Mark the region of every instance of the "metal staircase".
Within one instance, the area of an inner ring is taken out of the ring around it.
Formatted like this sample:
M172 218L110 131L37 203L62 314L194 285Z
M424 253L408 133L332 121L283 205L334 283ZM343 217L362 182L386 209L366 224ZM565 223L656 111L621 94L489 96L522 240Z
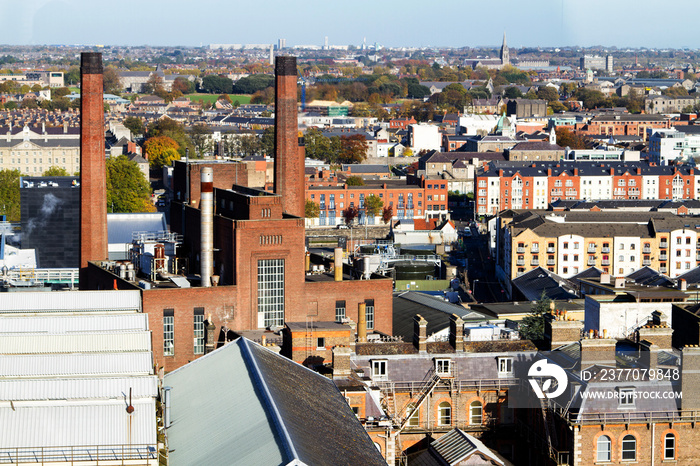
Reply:
M541 411L542 412L544 428L548 445L549 456L554 459L557 457L555 449L555 445L557 444L556 431L553 418L553 414L550 409L548 399L544 398L540 399Z
M399 419L398 427L399 432L403 430L412 416L418 411L423 403L430 395L437 384L441 381L441 377L431 369L424 378L420 390L417 392L418 396L417 400L415 396L402 408L401 412L405 411L405 409L410 403L414 404L412 410L411 408L405 417Z

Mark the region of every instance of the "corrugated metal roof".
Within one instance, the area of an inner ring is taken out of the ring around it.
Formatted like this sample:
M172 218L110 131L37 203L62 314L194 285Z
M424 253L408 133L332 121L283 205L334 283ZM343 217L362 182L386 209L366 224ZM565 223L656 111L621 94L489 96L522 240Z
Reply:
M0 401L62 400L89 399L118 399L123 400L129 396L129 389L133 399L156 397L158 393L158 378L152 374L147 376L129 377L68 378L40 379L0 379Z
M135 409L133 414L127 414L124 400L111 400L98 404L86 404L51 402L46 402L41 405L32 404L28 405L23 402L14 403L12 408L8 402L0 402L0 423L2 430L0 437L0 449L19 447L99 445L156 444L156 423L155 398L145 400L134 400L132 404ZM208 400L213 406L218 405Z
M116 334L104 333L74 334L0 334L0 354L6 355L12 354L71 353L75 352L90 353L151 351L151 339L150 332L142 331L134 332L124 332Z
M0 321L0 333L80 333L98 331L110 331L115 332L127 330L148 330L148 318L146 314L133 312L129 314L113 314L95 315L91 314L57 315L15 316L4 316Z
M158 213L113 213L107 215L108 229L108 243L132 243L132 232L141 231L155 232L168 230L164 213L160 212Z
M477 451L482 455L486 457L496 464L502 465L505 464L478 439L458 429L454 429L430 444L430 445L442 458L447 464L451 466L459 464L462 460L470 456Z
M43 292L0 293L0 313L18 313L25 314L47 312L96 311L141 310L141 299L139 290L112 290L108 291L77 291Z
M4 377L35 377L68 376L121 375L127 374L140 375L152 373L153 367L152 352L148 351L123 353L80 353L58 354L25 354L0 357L0 373Z

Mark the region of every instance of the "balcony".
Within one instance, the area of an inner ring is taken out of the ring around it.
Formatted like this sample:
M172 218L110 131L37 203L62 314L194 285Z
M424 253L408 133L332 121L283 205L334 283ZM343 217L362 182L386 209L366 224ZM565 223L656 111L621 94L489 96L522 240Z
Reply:
M610 252L610 248L606 246L605 245L602 249L602 253L608 253Z
M645 254L649 254L651 253L651 249L652 248L644 246L642 252Z
M660 242L659 247L662 248L668 248L668 242Z
M643 266L650 266L651 264L651 260L643 260L642 263Z
M667 267L660 267L659 270L660 273L667 273Z
M516 265L519 266L524 266L525 264L525 260L522 260L520 259L516 261Z
M539 266L539 259L533 258L531 261L531 265L534 266Z
M323 203L319 204L320 211L321 210L326 210L326 206L325 203Z
M587 264L589 266L595 266L596 262L596 261L593 257L592 259L588 259Z
M538 246L534 246L532 247L530 252L533 254L538 254L540 251Z
M547 247L547 253L553 253L555 252L555 248L553 247Z
M525 247L517 247L516 250L516 252L521 254L524 253L525 253L526 249Z
M550 266L555 265L555 260L553 259L548 259L547 261L547 265Z
M660 253L659 259L660 261L664 261L668 260L668 258L667 254L663 253L661 255Z
M608 259L604 259L601 261L601 265L605 266L609 266L610 264L610 260Z
M589 246L587 250L588 253L595 253L596 251L596 247L594 246Z

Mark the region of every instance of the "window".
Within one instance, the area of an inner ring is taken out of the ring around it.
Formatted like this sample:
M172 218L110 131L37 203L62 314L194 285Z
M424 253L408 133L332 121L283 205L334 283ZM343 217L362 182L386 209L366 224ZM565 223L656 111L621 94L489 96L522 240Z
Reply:
M205 329L204 326L204 308L199 307L194 309L194 354L204 354Z
M319 349L326 349L325 346L325 337L318 337L317 339L317 343L316 348Z
M513 374L513 358L509 357L499 357L498 360L498 373L499 377L504 376L509 376Z
M372 379L383 378L387 377L387 360L372 360Z
M419 410L415 410L415 411L410 417L407 423L408 427L417 427L420 425ZM409 403L407 406L406 413L408 414L412 412L415 408L415 403Z
M438 425L444 426L451 425L451 406L449 402L443 402L439 404L438 411Z
M174 309L165 309L163 312L163 328L164 350L164 356L170 356L174 355Z
M346 304L344 300L342 301L336 301L335 306L335 318L336 322L342 322L343 320L346 316Z
M619 407L634 407L635 403L635 388L620 388L619 391Z
M272 259L270 260L258 260L258 306L259 326L265 328L278 325L280 326L284 324L284 259Z
M451 359L435 359L435 370L438 375L443 376L451 376Z
M569 243L568 242L564 242L563 244L563 248L566 249L568 249L569 245Z
M481 402L477 401L473 401L470 405L469 410L469 420L470 424L474 425L478 425L482 424L483 414L483 408Z
M366 308L366 325L368 330L374 329L374 310L375 312L374 304L374 300L372 299L365 300Z
M622 441L622 461L629 460L636 460L636 438L632 435L626 435Z
M636 247L634 243L630 244L630 250L635 250Z
M603 435L598 438L597 443L597 449L596 461L600 462L611 461L611 439L607 435Z
M674 434L669 433L664 436L664 454L663 458L666 460L672 460L676 459L675 451L676 443Z

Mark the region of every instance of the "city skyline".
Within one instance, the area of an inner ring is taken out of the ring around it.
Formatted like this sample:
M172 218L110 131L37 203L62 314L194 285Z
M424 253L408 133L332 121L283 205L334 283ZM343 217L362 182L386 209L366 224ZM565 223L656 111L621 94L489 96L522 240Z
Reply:
M525 5L509 0L502 2L497 10L482 2L445 1L434 8L426 8L424 3L389 0L378 3L360 0L347 4L308 2L300 9L278 0L272 0L263 12L257 4L223 4L209 0L198 2L196 10L189 4L175 0L170 2L140 2L125 0L116 9L84 0L28 0L21 2L0 0L0 10L8 20L0 33L0 45L37 45L50 44L192 46L215 44L277 43L278 38L286 39L287 46L304 45L323 45L326 36L330 45L361 45L365 38L368 45L376 43L388 47L460 47L499 46L505 30L510 47L588 47L598 45L621 48L700 48L700 38L693 34L692 15L673 15L673 24L651 20L659 4L650 0L609 2L594 0L581 4L559 0L539 0ZM695 6L688 0L673 2L677 12ZM454 22L454 11L461 12L462 21Z

